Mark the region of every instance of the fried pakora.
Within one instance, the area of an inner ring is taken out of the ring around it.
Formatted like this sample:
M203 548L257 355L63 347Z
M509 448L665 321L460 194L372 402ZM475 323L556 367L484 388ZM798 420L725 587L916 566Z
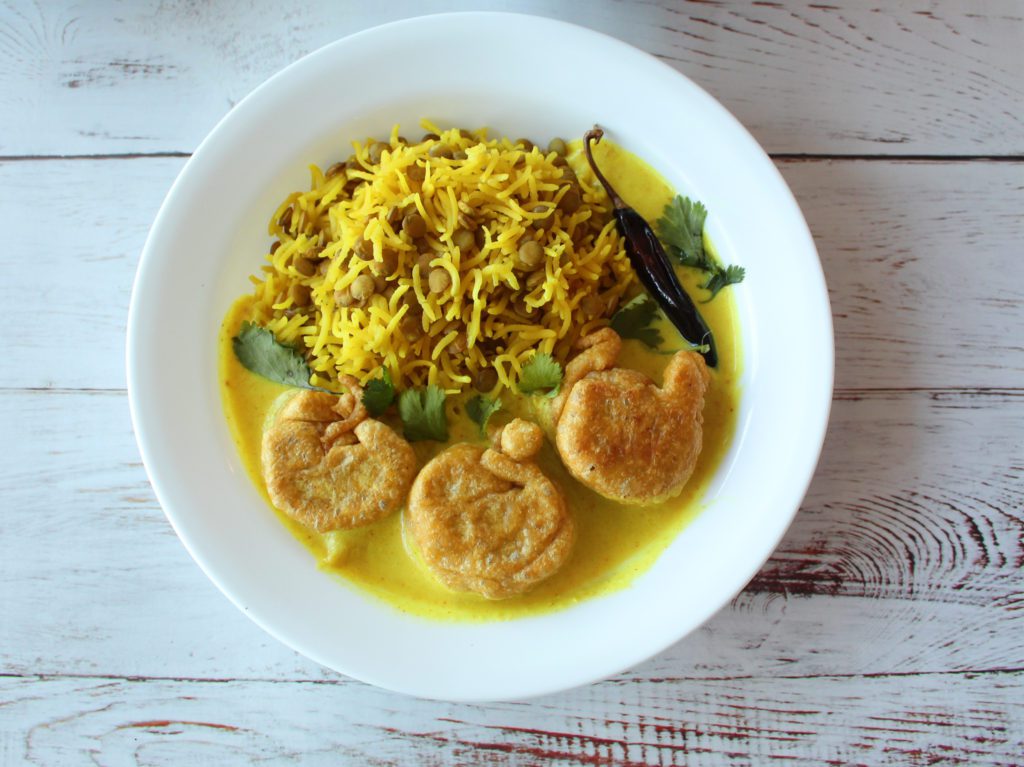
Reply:
M345 378L348 393L338 396L323 392L304 390L295 395L283 406L271 427L264 432L260 459L268 492L274 505L302 524L319 532L361 527L385 517L401 506L407 495L416 471L416 458L408 442L386 425L370 418L361 402L361 390L354 378Z
M475 592L493 600L518 595L554 573L568 559L574 539L574 525L561 491L532 460L542 445L543 435L538 426L517 418L504 427L497 436L494 447L487 449L467 443L455 444L430 461L416 477L409 499L407 523L424 561L436 578L453 590Z
M618 335L608 327L581 339L581 353L567 364L562 392L551 403L551 417L555 425L556 445L565 466L574 477L603 496L626 503L646 504L678 496L693 472L702 447L703 405L710 377L703 359L697 352L679 352L672 357L665 371L661 389L647 376L637 371L614 367L622 344Z

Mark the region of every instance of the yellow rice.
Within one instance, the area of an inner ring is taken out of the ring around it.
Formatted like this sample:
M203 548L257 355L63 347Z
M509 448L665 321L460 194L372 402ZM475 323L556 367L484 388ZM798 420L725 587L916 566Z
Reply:
M536 351L548 353L563 362L578 336L606 323L634 278L605 196L584 168L578 169L582 204L572 214L556 209L544 230L534 225L547 214L531 212L540 202L555 206L566 191L556 153L488 138L486 132L442 131L424 121L424 127L441 138L410 145L399 137L396 125L378 163L371 162L370 143L357 144L345 170L330 177L313 165L310 191L291 193L273 214L268 232L280 242L255 284L255 319L273 331L280 340L305 350L315 385L335 388L339 375L349 374L364 382L386 367L398 388L434 383L452 392L465 388L486 366L494 367L500 387L512 387L522 367ZM385 249L398 255L395 271L377 276L377 292L362 305L340 306L335 298L373 265L351 252L359 236L372 244L375 269L381 273ZM525 233L542 243L545 257L535 271L516 268L516 253ZM417 261L422 251L433 255L428 267L446 269L452 284L443 294L432 293ZM395 209L418 212L427 224L427 235L416 243L402 230ZM477 245L464 252L452 242L458 228L481 228ZM463 160L430 157L429 148L438 142L467 155ZM293 284L309 287L312 305L295 305ZM425 169L422 183L406 174L413 164ZM311 262L318 270L306 277ZM290 221L281 221L291 207Z

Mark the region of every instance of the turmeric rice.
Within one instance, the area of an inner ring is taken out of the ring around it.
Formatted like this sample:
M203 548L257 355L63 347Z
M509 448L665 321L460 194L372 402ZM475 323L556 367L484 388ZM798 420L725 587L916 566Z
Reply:
M394 127L387 142L354 143L354 154L324 171L312 165L310 191L290 193L274 213L268 231L275 240L260 278L255 276L254 319L303 351L313 372L311 384L336 390L340 376L351 375L364 383L385 367L398 388L435 384L453 393L471 386L483 391L513 387L523 365L538 351L564 362L577 338L606 323L635 279L605 195L582 165L577 177L563 141L554 139L546 152L525 139L488 138L487 131L442 130L424 121L427 135L411 144Z

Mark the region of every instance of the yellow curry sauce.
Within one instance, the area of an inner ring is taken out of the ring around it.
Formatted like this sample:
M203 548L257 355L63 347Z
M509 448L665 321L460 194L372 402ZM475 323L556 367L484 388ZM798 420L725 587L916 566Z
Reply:
M260 455L263 426L273 417L284 396L295 391L245 370L234 356L231 340L244 320L251 319L251 296L242 297L232 306L222 324L219 340L219 379L226 416L243 464L272 511L315 556L321 567L402 611L432 619L470 621L501 620L550 611L624 587L650 566L681 529L702 510L700 499L726 453L735 430L740 354L735 305L729 288L699 308L715 336L720 360L705 400L703 448L694 473L680 497L652 506L629 506L610 501L579 484L567 473L549 440L537 459L542 469L564 492L576 524L577 538L572 555L560 571L524 595L496 602L474 594L452 592L437 582L420 562L411 539L403 534L403 512L362 529L321 534L308 530L271 506L262 477ZM606 140L595 147L595 156L623 199L650 222L655 222L674 193L667 183L643 161ZM619 366L644 371L660 384L662 371L673 351L681 346L679 335L666 319L659 326L667 343L659 353L634 340L624 340ZM449 442L482 441L477 426L464 413L466 394L448 398ZM503 392L503 410L491 420L498 424L516 415L543 423L539 408L544 400ZM698 288L704 277L694 269L679 270L683 285L695 298L707 294ZM412 443L421 465L447 446L432 442ZM582 177L586 172L576 151L570 160ZM401 433L401 422L387 415L381 419Z

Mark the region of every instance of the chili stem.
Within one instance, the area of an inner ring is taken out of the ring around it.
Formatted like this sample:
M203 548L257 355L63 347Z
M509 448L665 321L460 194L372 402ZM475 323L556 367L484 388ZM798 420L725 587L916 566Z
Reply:
M595 143L599 143L603 137L603 130L596 125L584 135L584 145L586 157L591 168L598 180L604 188L616 209L625 209L627 206L604 176L598 167L593 157L591 147L591 142Z

